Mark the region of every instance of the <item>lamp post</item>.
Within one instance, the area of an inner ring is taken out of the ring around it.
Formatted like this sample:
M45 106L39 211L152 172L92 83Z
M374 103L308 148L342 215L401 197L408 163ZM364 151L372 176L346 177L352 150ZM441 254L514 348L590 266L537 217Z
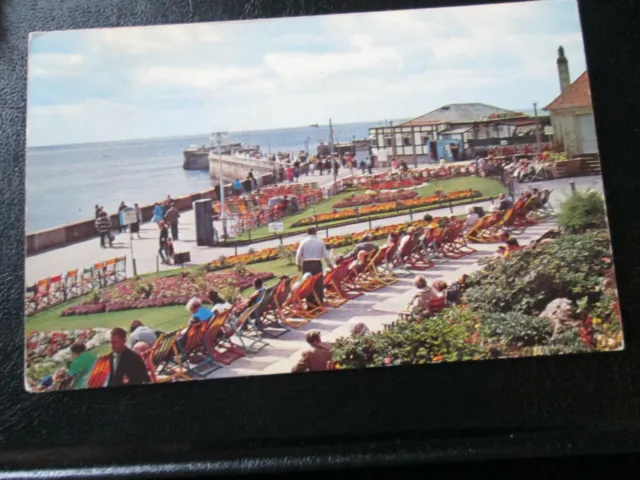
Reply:
M227 136L225 132L218 132L214 134L217 141L218 153L218 170L220 190L220 197L221 211L220 216L222 227L223 234L223 238L227 238L226 218L225 209L225 203L224 184L222 168L222 140L223 136Z
M538 115L537 107L537 103L533 103L535 119L536 121L535 127L536 131L536 159L540 160L541 150L540 125Z

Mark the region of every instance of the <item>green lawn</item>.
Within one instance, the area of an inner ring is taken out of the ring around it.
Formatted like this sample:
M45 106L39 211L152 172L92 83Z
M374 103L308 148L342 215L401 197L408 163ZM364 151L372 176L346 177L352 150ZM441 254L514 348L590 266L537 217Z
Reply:
M507 193L507 189L495 180L481 177L461 177L457 178L433 181L426 186L417 190L419 196L429 196L435 194L436 189L449 192L473 189L481 192L484 198L495 197L501 193ZM329 213L333 211L335 203L353 194L355 192L344 192L321 202L295 215L287 217L283 220L286 233L302 232L306 230L308 226L292 228L291 225L299 220L316 214ZM251 231L251 240L273 237L273 234L268 232L268 226L262 226ZM387 218L397 215L399 211L395 211L371 216L371 219ZM344 219L336 221L319 224L320 228L329 227L346 221ZM232 240L248 240L250 235L246 232ZM419 212L439 208L438 205L415 210ZM455 201L453 205L466 202L469 200Z
M81 298L38 313L26 319L26 331L46 331L121 327L128 330L132 321L137 319L152 328L165 331L170 331L185 325L190 317L184 306L175 306L129 310L88 315L61 317L59 313L70 305L84 300ZM286 260L279 259L272 261L249 265L252 270L260 272L270 272L274 274L275 278L267 282L267 286L272 286L280 275L287 275L292 276L298 273L295 265L288 265ZM155 273L142 276L146 278L179 274L183 270L174 270L160 274ZM343 247L335 250L340 253L348 251L351 247ZM254 289L250 288L243 292L245 296L249 296Z

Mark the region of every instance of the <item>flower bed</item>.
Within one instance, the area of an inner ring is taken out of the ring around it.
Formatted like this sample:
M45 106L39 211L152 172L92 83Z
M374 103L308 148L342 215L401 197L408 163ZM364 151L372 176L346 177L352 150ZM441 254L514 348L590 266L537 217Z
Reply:
M159 278L148 282L142 279L138 280L129 280L90 295L88 300L80 304L70 306L61 312L61 316L82 315L145 308L151 308L185 304L192 297L199 297L206 303L209 290L214 289L219 290L229 283L242 290L250 287L255 279L269 280L275 276L271 272L251 272L245 273L230 271L222 273L206 273L202 274L190 273Z
M367 193L360 195L353 195L338 202L333 206L336 208L341 208L375 204L388 202L392 200L406 200L414 198L418 196L418 193L414 191L397 191L399 192Z
M88 350L109 342L109 329L87 329L85 330L42 332L30 332L26 334L25 346L26 352L26 374L28 381L39 384L43 378L54 373L57 368L64 367L71 359L70 346L77 341L85 343Z
M424 207L439 204L448 201L452 201L482 197L481 192L470 190L452 192L447 194L429 196L369 206L358 209L349 209L333 213L322 214L315 216L307 217L293 223L290 227L297 227L350 219L368 215L386 213L406 209Z

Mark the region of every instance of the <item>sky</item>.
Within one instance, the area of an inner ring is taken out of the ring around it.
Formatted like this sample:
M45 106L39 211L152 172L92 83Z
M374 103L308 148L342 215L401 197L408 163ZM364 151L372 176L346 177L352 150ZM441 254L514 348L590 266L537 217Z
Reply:
M144 27L75 30L32 34L29 47L27 146L39 146L204 134L216 131L259 130L325 124L330 116L335 123L342 123L416 117L447 104L479 102L513 110L531 109L534 101L542 108L560 94L556 62L558 46L564 45L573 81L587 68L576 0L542 0L520 3L372 13Z

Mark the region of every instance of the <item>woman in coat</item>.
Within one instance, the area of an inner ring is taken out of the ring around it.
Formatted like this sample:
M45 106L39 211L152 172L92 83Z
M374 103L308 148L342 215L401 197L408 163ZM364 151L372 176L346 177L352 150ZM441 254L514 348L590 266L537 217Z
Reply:
M155 203L153 214L152 222L154 223L158 223L162 221L163 221L164 215L164 210L162 206L158 203Z

